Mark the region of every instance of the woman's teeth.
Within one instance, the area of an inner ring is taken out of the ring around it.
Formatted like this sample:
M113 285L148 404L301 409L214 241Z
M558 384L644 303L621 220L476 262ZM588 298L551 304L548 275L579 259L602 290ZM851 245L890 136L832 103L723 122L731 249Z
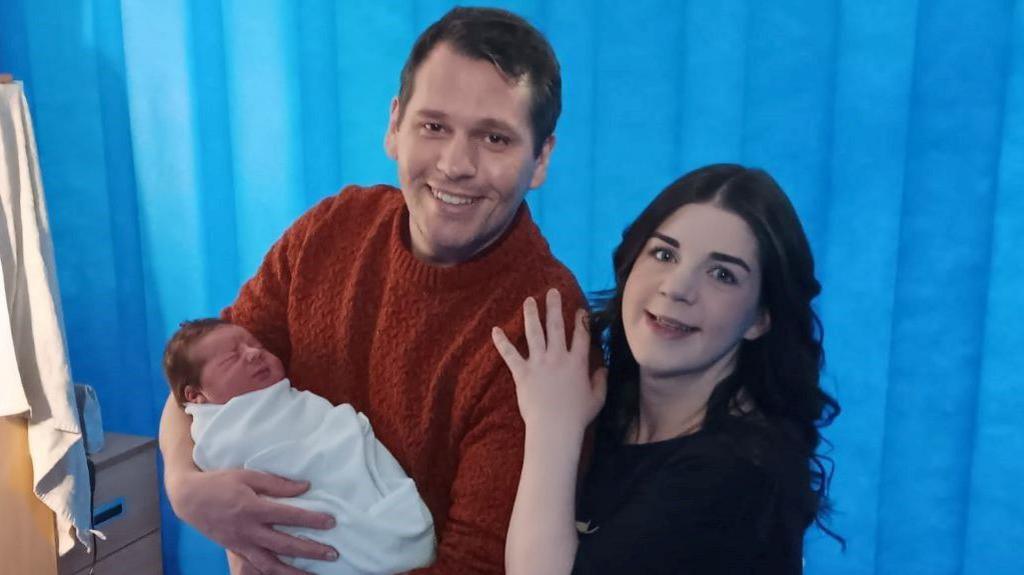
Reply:
M663 327L686 333L697 331L697 328L681 323L671 319L659 316L655 316L655 320L657 324Z

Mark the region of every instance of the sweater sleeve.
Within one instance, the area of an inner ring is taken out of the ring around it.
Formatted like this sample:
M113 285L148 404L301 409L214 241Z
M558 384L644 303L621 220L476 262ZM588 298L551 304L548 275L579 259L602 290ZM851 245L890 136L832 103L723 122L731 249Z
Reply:
M482 392L473 401L470 423L459 446L459 459L455 477L450 493L451 504L447 523L438 536L439 542L437 560L431 567L415 572L420 575L504 574L504 546L522 466L525 428L518 410L514 380L499 354L491 345L488 331L486 349L479 364L466 367L481 374ZM565 326L571 326L576 309L586 306L585 299L570 277L564 282L555 282L550 287L558 287L563 295ZM514 317L501 325L508 336L522 351L526 348L520 300L512 305ZM532 295L542 301L547 287Z
M254 276L243 285L235 301L221 311L221 318L244 327L281 360L287 369L290 363L291 349L288 320L289 295L294 267L310 233L332 207L337 196L332 196L314 206L293 223L271 247Z
M422 574L495 574L504 572L504 544L523 456L523 425L515 403L514 384L504 365L499 366L492 363L493 368L488 378L487 389L475 405L471 426L458 447L458 462L450 494L450 504L447 521L438 537L437 559L431 567L415 572Z

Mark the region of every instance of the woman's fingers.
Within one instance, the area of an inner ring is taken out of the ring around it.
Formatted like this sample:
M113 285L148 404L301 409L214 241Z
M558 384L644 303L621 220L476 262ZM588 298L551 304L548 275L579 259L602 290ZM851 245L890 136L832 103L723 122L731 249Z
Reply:
M529 356L532 358L546 350L545 338L539 317L537 302L533 297L528 297L524 302L523 306L524 312L524 324Z
M546 307L547 347L550 350L563 351L566 349L566 340L560 293L557 289L551 288L546 295Z
M586 310L582 309L577 309L575 316L575 324L571 347L570 351L587 357L590 351L590 339L589 326L587 325L588 317Z
M498 352L512 373L515 379L524 360L502 329L498 327L492 327L492 340L494 345Z

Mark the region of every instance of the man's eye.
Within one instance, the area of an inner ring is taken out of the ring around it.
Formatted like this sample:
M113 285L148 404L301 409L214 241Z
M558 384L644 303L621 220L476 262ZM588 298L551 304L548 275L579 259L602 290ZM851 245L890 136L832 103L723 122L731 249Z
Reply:
M425 122L422 126L425 131L434 133L438 133L443 131L445 127L441 124L436 122Z
M485 138L488 144L499 146L508 146L511 142L511 138L502 134L498 133L488 133Z
M736 276L729 270L723 267L716 267L711 270L712 277L718 281L728 284L736 284L737 282Z

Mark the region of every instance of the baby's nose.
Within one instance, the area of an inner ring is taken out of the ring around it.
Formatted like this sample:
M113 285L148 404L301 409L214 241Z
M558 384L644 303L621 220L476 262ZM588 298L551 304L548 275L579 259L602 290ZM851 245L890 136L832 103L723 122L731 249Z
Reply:
M254 361L259 358L260 354L260 348L253 348L249 347L245 352L245 357L246 361L250 362Z

